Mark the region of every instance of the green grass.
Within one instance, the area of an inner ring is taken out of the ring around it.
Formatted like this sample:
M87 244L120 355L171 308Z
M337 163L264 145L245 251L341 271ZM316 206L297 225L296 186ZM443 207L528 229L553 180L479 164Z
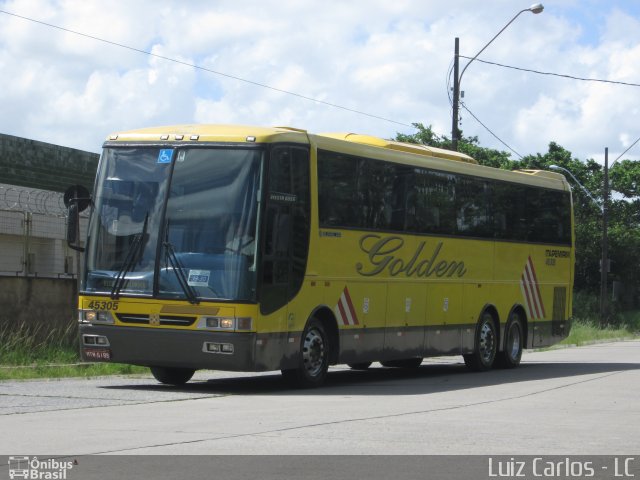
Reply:
M616 315L622 325L626 325L631 330L635 332L636 334L640 334L640 311L630 311L626 312L621 312Z
M45 378L87 377L92 377L110 375L121 375L147 373L150 371L146 368L129 365L112 363L82 363L60 364L51 364L44 362L39 362L29 365L4 365L0 366L0 381L5 380L15 380ZM76 357L75 361L80 361Z
M626 311L620 311L620 306L614 302L609 307L609 324L603 327L599 323L599 296L593 292L581 291L575 291L573 298L573 310L574 318L570 336L561 343L567 345L582 345L594 342L619 339L637 338L640 334L640 311L636 310Z
M0 380L8 380L42 378L85 377L120 374L147 373L149 369L129 365L110 363L81 363L77 345L77 331L75 323L65 328L55 328L47 331L45 325L34 326L23 324L10 328L6 326L0 330Z
M587 320L574 320L570 334L566 339L561 342L561 345L575 345L579 346L600 341L625 339L638 338L638 330L626 324L621 324L618 326L608 326L604 328L600 327L596 322Z
M109 375L144 374L149 372L147 368L115 363L81 363L77 345L77 326L71 322L69 327L46 330L46 325L40 324L34 326L24 324L0 329L0 380L73 377L91 377ZM560 345L583 345L599 341L638 338L640 334L640 311L616 313L615 324L602 329L590 314L585 319L574 320L569 337L563 341Z

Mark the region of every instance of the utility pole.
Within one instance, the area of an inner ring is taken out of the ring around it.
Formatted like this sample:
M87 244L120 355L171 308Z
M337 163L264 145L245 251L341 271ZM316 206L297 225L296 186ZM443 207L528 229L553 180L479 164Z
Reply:
M540 14L544 9L543 4L537 3L525 9L521 10L505 25L502 28L483 48L473 57L468 61L459 75L459 37L455 37L454 73L453 100L452 125L452 150L457 152L459 137L458 120L460 92L460 84L465 71L469 66L495 39L524 12L530 12L534 14Z
M458 128L459 106L460 91L459 90L460 86L459 81L459 38L455 37L454 56L454 67L453 74L454 78L453 89L453 101L452 124L452 130L451 134L452 144L452 151L458 151Z
M605 326L608 322L608 275L609 271L608 250L608 214L609 192L609 176L608 153L608 148L605 148L604 171L603 197L602 214L602 248L601 271L600 313L600 320L601 326Z

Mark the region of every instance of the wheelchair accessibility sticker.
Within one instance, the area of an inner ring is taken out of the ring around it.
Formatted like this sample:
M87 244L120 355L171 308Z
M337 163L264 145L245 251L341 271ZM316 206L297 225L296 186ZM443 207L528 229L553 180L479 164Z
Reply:
M160 164L166 164L171 163L172 152L173 153L172 149L161 149L158 156L157 163Z

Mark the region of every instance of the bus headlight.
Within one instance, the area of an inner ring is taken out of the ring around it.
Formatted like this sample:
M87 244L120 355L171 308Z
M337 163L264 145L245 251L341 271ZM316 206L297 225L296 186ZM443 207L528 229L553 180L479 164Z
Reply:
M253 331L253 319L250 317L201 317L196 328L201 329L220 331Z
M114 319L110 311L81 310L79 312L79 323L92 323L111 324L115 323Z
M235 319L231 318L220 318L219 321L219 325L220 329L230 330L234 329L234 327Z

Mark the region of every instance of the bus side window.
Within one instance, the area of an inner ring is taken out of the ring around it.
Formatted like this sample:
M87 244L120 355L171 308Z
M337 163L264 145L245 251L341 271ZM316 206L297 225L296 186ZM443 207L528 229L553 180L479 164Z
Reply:
M292 146L275 146L272 151L269 162L268 175L267 199L262 262L263 266L261 293L261 310L264 315L283 307L297 292L302 284L306 267L308 248L310 219L309 176L309 150Z
M286 256L289 252L291 225L289 212L280 211L276 216L274 220L273 230L274 234L274 254L277 256Z

